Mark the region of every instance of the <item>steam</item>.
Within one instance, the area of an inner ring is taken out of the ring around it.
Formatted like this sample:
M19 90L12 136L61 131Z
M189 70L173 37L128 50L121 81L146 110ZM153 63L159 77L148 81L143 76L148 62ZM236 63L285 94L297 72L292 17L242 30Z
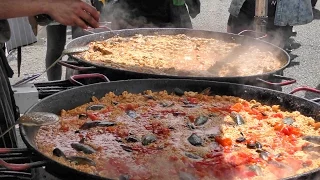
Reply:
M136 5L134 4L138 2L129 3L119 0L114 0L109 2L102 8L100 17L102 22L108 21L112 22L111 28L115 30L123 29L142 28L157 28L161 27L172 28L174 27L179 28L192 28L191 20L189 16L188 11L186 6L181 6L178 8L173 6L169 3L162 3L163 7L156 7L148 2L146 2L148 7L141 7L144 6L140 4Z

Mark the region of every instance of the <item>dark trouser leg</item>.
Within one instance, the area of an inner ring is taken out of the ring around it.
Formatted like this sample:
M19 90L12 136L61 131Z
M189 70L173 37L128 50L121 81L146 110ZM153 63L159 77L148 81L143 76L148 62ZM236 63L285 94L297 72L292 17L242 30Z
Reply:
M54 25L50 26L47 26L46 31L47 29L47 44L46 63L46 68L48 67L55 61L59 58L64 48L66 41L66 26L62 25ZM60 80L62 75L62 67L58 64L53 67L47 72L48 80L51 81L56 80Z
M6 130L15 123L17 117L13 95L9 81L8 77L8 73L7 70L8 66L5 66L6 60L5 54L4 53L2 49L0 49L0 134ZM17 141L15 129L14 127L13 129L0 139L0 147L16 148L17 146Z

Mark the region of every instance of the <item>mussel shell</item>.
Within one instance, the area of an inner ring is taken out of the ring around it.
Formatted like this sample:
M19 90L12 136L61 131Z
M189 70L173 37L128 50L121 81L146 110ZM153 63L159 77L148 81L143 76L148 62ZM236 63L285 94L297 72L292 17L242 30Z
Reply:
M269 159L270 153L266 151L261 151L259 155L259 157L266 161L270 160Z
M122 149L128 152L132 152L134 150L130 147L125 145L119 145L123 148Z
M174 88L174 93L179 96L180 96L184 95L184 91L179 88Z
M127 110L129 111L126 111L126 113L129 117L134 118L134 119L138 117L135 111L131 110Z
M85 153L86 154L92 154L96 152L93 148L87 145L79 143L72 143L71 146L72 148L78 151L81 151Z
M89 159L85 157L73 156L69 156L71 157L67 157L68 160L75 163L77 165L86 165L95 166L96 164L94 161Z
M203 142L203 141L197 134L193 133L192 135L188 137L188 139L189 143L193 145L194 146L201 146Z
M194 124L194 125L199 126L203 125L207 122L209 118L206 116L201 115L195 119Z
M256 142L256 147L257 149L261 149L262 148L262 144L260 142Z
M294 122L294 120L290 117L286 117L283 119L283 123L288 125L292 125Z
M174 103L172 102L160 102L160 105L163 107L170 107L174 106Z
M231 117L237 125L241 125L246 123L245 122L242 116L239 114L235 112L232 112L230 115Z
M240 143L246 141L246 138L241 136L242 137L237 138L236 141L236 142Z
M143 136L141 142L142 140L142 145L146 146L156 141L157 139L157 137L153 134L150 134Z
M258 176L263 174L262 171L261 167L256 165L251 165L247 167L249 168L249 169L257 174Z
M247 142L247 148L251 149L255 149L256 147L256 142Z
M302 137L302 139L316 144L320 144L320 136L306 136Z
M85 130L96 127L107 127L116 125L117 124L113 122L103 121L88 121L84 123L79 129Z
M201 159L201 157L192 153L186 152L185 151L185 156L189 157L187 158L196 159Z
M61 149L57 148L56 147L53 151L53 155L59 157L64 157L65 159L66 156Z
M179 172L179 180L196 180L196 178L192 175L188 173L184 172Z
M79 113L78 118L84 120L85 118L86 120L88 116L85 114L80 114Z
M119 180L130 180L130 176L128 175L120 175L119 178Z
M106 106L102 104L99 104L95 105L91 105L86 108L87 112L89 110L94 111L98 111L104 109Z
M211 87L207 87L209 88L204 89L200 94L206 95L210 95L211 93Z
M128 142L132 142L132 143L141 141L136 137L134 136L129 136L124 139Z

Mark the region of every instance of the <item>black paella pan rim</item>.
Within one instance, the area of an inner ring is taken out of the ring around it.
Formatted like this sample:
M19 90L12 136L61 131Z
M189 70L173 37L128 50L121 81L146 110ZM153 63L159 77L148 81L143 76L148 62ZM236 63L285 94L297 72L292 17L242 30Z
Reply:
M170 89L172 91L174 87L179 87L187 91L193 90L198 92L208 87L211 87L212 93L219 95L227 95L238 94L236 96L246 99L256 99L264 104L273 103L281 104L283 102L285 106L292 107L308 112L308 108L314 112L320 112L320 105L316 103L303 98L264 88L246 85L224 82L183 79L138 79L136 80L125 80L106 83L98 83L74 88L54 94L45 98L31 107L27 112L38 111L41 109L57 113L62 109L70 109L90 101L92 96L100 98L108 92L112 91L117 94L121 93L126 90L133 93L137 93L149 89L156 91L166 90ZM28 127L21 125L19 128L23 140L30 149L45 159L49 161L48 165L53 165L67 171L81 176L86 178L104 180L108 179L100 176L82 172L62 164L52 159L38 150L35 144L34 138L39 128L28 129ZM305 176L309 176L320 172L320 168L317 168L302 174L286 178L284 180L305 179ZM64 108L57 105L57 102L69 101L61 106L71 106L68 108ZM264 102L260 100L267 98L274 98L269 102ZM82 97L87 97L84 99L80 97ZM254 95L255 92L258 95Z
M239 41L247 42L244 44L251 45L258 44L271 49L277 51L277 58L280 54L282 57L278 60L282 62L282 66L276 70L261 74L252 75L248 76L241 76L241 78L246 79L253 79L259 77L268 77L273 75L289 66L290 62L290 57L288 53L284 50L277 46L265 41L247 36L229 33L217 32L205 30L199 30L184 28L138 28L134 29L115 30L112 32L99 32L95 34L90 34L75 38L66 45L66 49L75 47L88 45L91 41L97 41L106 40L112 37L116 34L122 37L129 37L137 34L148 35L154 35L155 33L163 35L169 35L184 34L188 36L194 37L211 38L218 39L235 43L239 44L238 40ZM214 76L210 77L198 76L178 76L167 74L169 75L156 74L144 72L143 73L123 68L117 68L106 65L91 62L87 60L71 55L72 58L84 64L100 68L105 68L125 73L128 72L137 74L142 75L146 75L152 78L157 77L166 78L191 79L208 80L216 78L219 78L219 80L228 82L231 79L239 78L239 76L230 76L220 77Z

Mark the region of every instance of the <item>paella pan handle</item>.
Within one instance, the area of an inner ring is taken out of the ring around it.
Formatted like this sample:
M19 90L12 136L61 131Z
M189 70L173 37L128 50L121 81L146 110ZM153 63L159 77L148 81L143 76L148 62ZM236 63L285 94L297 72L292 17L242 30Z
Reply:
M267 37L267 34L251 30L244 30L240 32L239 31L238 35L245 35L244 33L248 34L247 35L247 36L254 37L256 39L262 39Z
M70 77L70 79L71 83L83 86L84 84L76 80L83 79L98 78L99 78L105 81L106 82L110 82L110 81L105 75L97 73L92 73L94 74L84 74L74 75Z
M84 71L96 69L96 68L92 66L88 67L82 67L72 64L69 63L65 61L59 61L58 64L65 67L76 70L80 71Z
M28 163L21 164L9 163L5 161L2 159L0 159L0 166L4 167L6 169L14 171L24 171L33 168L41 167L49 163L48 161L39 161ZM0 148L0 154L17 153L28 153L29 151L28 149L10 148Z
M289 94L293 94L300 91L306 91L320 94L320 90L319 90L315 88L308 87L304 86L306 87L299 87L295 89L290 92L289 93ZM312 99L309 100L316 102L320 102L320 98L316 98Z
M273 78L281 79L285 80L284 81L277 83L271 82L266 80L260 79L262 78L257 78L257 81L270 85L275 86L284 86L292 84L296 82L296 80L292 78L279 75L272 75Z

